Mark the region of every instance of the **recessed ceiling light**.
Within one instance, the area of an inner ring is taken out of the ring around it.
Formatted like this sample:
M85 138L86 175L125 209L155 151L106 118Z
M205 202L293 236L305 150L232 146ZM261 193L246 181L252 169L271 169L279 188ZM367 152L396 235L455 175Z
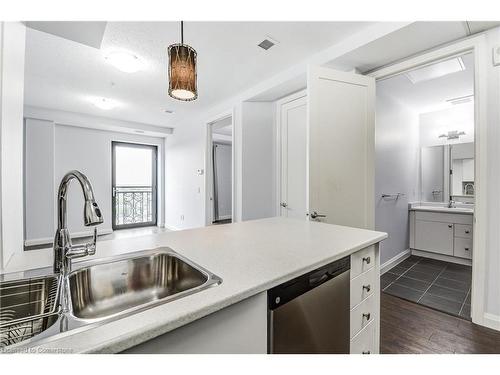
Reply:
M120 105L120 103L112 99L100 97L95 97L90 99L91 102L97 107L104 110L109 110L114 108Z
M277 41L272 38L268 36L266 36L265 39L258 43L258 47L259 47L267 51L268 50L275 45L278 44L278 41Z
M118 69L123 72L129 73L133 73L139 71L144 70L145 64L143 60L137 56L133 54L126 51L112 51L105 56L105 60L112 65Z
M466 68L461 57L458 57L443 61L430 65L410 71L406 73L407 78L414 84L421 82L427 81L442 77L447 75L465 70Z
M173 110L165 109L164 112L168 114L172 114L175 112Z

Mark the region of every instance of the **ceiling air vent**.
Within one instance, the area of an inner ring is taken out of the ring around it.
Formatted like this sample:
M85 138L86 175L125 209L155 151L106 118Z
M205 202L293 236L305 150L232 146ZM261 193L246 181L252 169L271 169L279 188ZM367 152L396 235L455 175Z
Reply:
M258 46L267 51L268 50L272 47L278 43L278 42L267 36L266 37L266 38L258 44Z

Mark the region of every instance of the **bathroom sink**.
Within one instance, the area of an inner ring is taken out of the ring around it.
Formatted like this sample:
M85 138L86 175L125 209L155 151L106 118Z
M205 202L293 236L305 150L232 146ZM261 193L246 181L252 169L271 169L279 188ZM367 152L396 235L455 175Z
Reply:
M4 281L0 282L0 348L27 340L37 335L46 330L56 322L58 318L59 306L59 279L56 275L52 276L22 279L13 281Z
M474 209L473 208L463 207L453 207L433 206L418 206L413 208L416 210L435 211L452 212L473 213Z
M105 261L79 269L69 274L67 282L69 292L71 313L76 319L93 320L107 318L149 307L191 294L220 283L221 279L176 253L168 248L160 248L141 255L131 255L116 259Z

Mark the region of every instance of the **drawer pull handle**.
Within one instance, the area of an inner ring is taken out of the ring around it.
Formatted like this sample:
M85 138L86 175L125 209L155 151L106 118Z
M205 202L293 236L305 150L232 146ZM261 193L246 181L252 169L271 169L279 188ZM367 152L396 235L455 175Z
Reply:
M371 314L369 313L363 313L362 316L364 319L365 317L367 321L369 321L371 317Z
M471 232L469 230L465 230L465 234L469 234Z
M466 251L470 251L471 250L467 247L463 249Z
M366 264L370 264L371 260L372 259L368 256L369 257L363 257L362 260L364 262L366 262Z
M452 228L453 226L454 225L450 224L449 223L448 228Z
M367 351L362 351L362 354L371 354L369 350Z
M365 291L370 292L371 288L370 284L366 285L363 285L363 290L367 290Z

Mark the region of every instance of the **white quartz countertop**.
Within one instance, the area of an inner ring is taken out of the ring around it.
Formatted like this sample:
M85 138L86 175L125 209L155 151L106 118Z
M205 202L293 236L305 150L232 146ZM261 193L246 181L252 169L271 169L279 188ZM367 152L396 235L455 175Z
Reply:
M118 352L144 342L271 288L291 279L387 238L385 233L321 223L280 218L271 218L240 223L205 227L197 229L169 232L139 237L98 242L96 257L104 257L164 246L169 247L222 278L222 284L185 297L105 324L75 332L70 331L58 334L37 344L33 342L33 350L41 352L56 349L68 349L72 352Z
M474 213L474 209L473 208L463 207L452 207L452 208L440 206L414 206L416 207L411 207L410 210L417 211L425 211L436 212L445 213L464 214L468 214L472 215Z

